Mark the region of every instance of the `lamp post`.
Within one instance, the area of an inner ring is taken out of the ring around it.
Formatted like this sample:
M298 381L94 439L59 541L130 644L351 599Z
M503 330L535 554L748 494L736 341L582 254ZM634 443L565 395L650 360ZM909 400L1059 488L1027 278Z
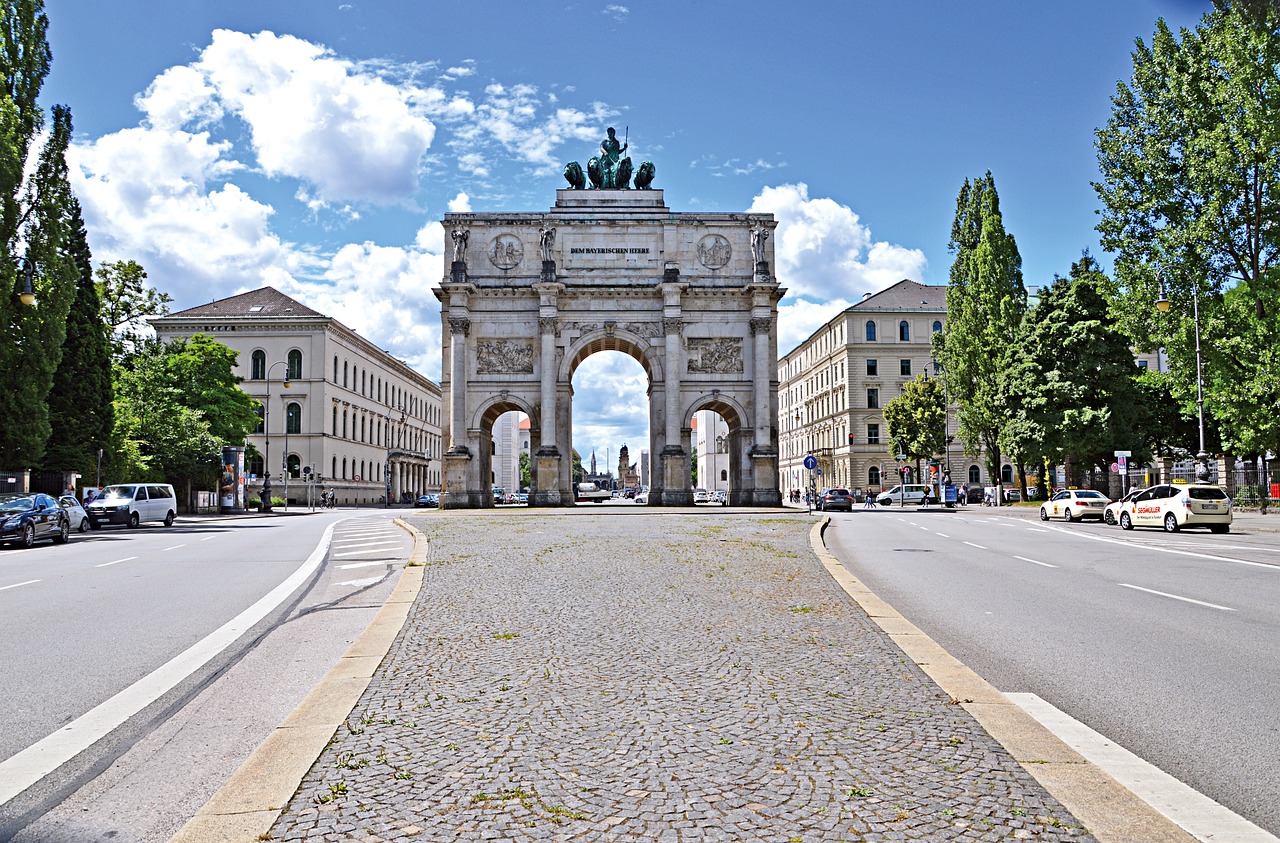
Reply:
M1199 283L1193 284L1193 317L1195 338L1197 402L1199 449L1197 456L1196 482L1207 483L1209 479L1208 458L1205 441L1202 364L1198 302L1199 298L1198 293ZM1168 313L1171 303L1167 297L1163 270L1157 270L1157 276L1160 288L1160 297L1156 302L1157 309L1162 313Z
M384 467L385 495L384 494L385 507L390 508L392 495L392 486L391 482L392 476L391 460L394 441L391 428L393 417L389 412L384 417L386 425L387 443L386 457ZM399 421L402 426L407 418L403 404L398 408L399 414Z
M939 361L933 360L931 361L935 376L940 377L944 393L944 453L945 451L943 485L951 485L950 470L950 459L949 448L951 440L949 434L949 394L944 365Z
M36 270L35 261L27 255L24 255L19 258L23 265L23 286L21 292L17 295L23 305L32 306L36 305L36 297L34 291L33 283Z
M263 461L264 477L261 493L261 506L263 512L271 512L271 487L269 423L270 387L270 379L271 371L277 366L286 365L286 372L283 382L283 387L287 389L290 385L290 381L287 361L281 360L267 367L265 374L266 387L266 394L264 402L264 457ZM285 457L287 465L287 422L286 425L286 452Z

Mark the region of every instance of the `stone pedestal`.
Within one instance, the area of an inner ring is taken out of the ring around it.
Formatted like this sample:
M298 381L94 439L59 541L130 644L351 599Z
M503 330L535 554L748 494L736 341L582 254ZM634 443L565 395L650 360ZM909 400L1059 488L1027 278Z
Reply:
M692 506L694 502L691 481L689 455L679 446L672 447L668 446L659 456L663 480L660 502L662 506Z
M741 505L778 507L782 505L781 490L777 487L776 478L778 474L778 455L770 450L763 449L750 453L754 488L750 492L750 501L741 501Z
M533 454L534 489L528 504L532 507L552 507L574 505L573 496L560 488L560 474L561 456L557 448L541 448Z
M468 474L473 460L471 455L464 447L448 451L443 457L444 467L444 491L441 496L440 509L451 509L478 508L485 506L485 500L487 496L489 506L492 506L492 494L490 490L486 496L473 491L468 491Z

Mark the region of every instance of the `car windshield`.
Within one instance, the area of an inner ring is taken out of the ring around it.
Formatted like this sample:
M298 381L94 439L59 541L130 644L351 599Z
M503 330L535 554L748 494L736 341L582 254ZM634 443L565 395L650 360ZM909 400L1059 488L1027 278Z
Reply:
M135 487L131 486L119 485L121 486L109 486L105 488L101 496L107 500L128 500L133 498Z
M13 496L0 499L0 512L21 512L34 508L34 502L31 497L19 496Z
M847 489L835 488L830 490L829 495L845 496L849 496L849 493Z
M1081 491L1076 493L1076 497L1084 499L1098 499L1106 497L1097 491L1085 490L1087 491Z
M1198 500L1219 500L1227 498L1226 494L1220 487L1196 487L1187 489L1190 498Z

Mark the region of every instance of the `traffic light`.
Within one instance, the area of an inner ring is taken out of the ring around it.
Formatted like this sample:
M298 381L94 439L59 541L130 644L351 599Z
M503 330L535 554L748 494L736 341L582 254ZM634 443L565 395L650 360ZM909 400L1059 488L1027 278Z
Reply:
M853 432L848 432L848 443L850 447L854 447L853 446L855 442L855 437Z

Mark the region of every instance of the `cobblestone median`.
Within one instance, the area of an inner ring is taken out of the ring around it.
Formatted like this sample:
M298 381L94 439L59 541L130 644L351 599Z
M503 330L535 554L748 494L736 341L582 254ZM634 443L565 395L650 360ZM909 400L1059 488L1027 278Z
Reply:
M686 841L1093 840L1071 816L883 635L830 579L808 546L809 519L790 514L437 516L413 520L431 539L430 563L417 606L372 684L272 830L271 839L321 841L621 840Z

